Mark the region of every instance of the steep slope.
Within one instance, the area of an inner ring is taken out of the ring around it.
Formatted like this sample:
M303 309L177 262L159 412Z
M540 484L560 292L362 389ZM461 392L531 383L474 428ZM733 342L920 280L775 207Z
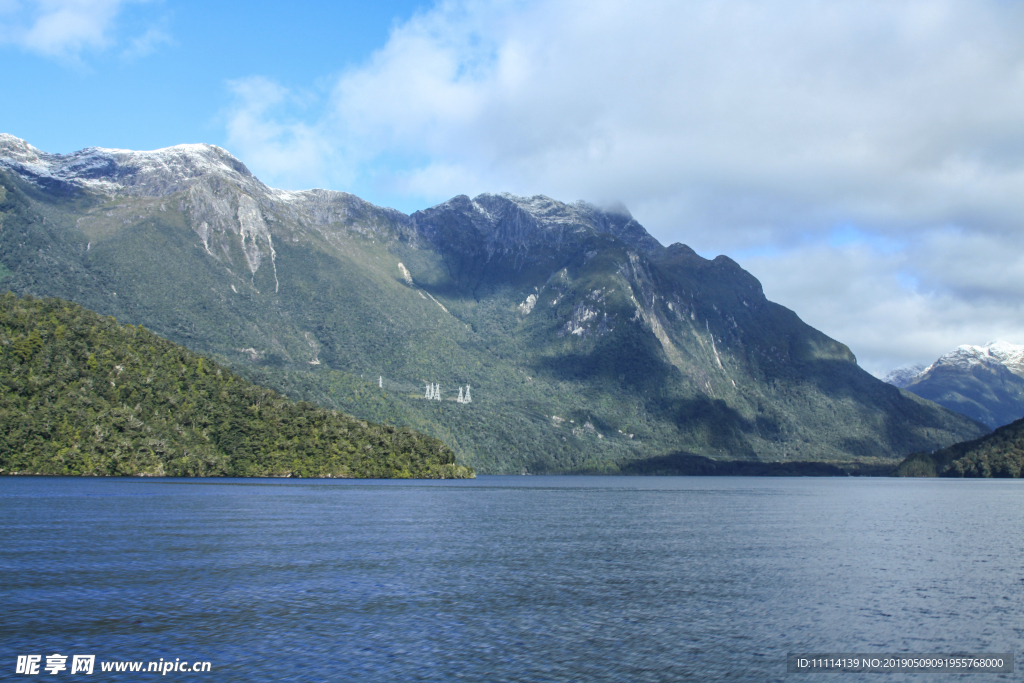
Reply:
M7 270L3 285L15 291L60 296L149 328L194 350L213 355L244 375L288 394L370 419L415 427L444 440L481 472L617 471L620 463L684 451L713 458L775 461L890 459L980 435L984 427L883 383L860 370L848 348L805 325L794 313L765 299L758 281L725 256L708 261L681 244L663 248L621 207L610 209L507 195L459 197L411 216L374 206L346 193L324 191L286 192L266 188L225 151L204 145L147 152L88 150L68 156L46 155L14 138L0 136L0 182L7 192L0 204L0 262ZM442 400L426 399L426 386L439 385ZM458 403L459 391L471 386L472 403Z
M904 460L896 470L897 476L928 477L941 476L945 477L1018 478L1024 474L1024 417L1010 424L1000 427L990 434L978 439L960 443L929 453L916 453Z
M595 387L628 405L639 396L648 415L676 427L676 448L721 457L791 460L888 457L914 440L947 440L951 423L971 434L984 430L879 382L859 369L849 349L804 324L792 311L767 301L757 280L724 255L708 262L680 243L663 249L636 238L639 226L626 213L602 214L598 224L593 207L561 204L546 198L483 195L473 200L462 196L411 217L442 258L449 281L439 291L452 306L505 299L508 306L516 305L521 319L518 336L533 353L528 365L541 377ZM915 425L900 435L895 424ZM503 330L494 329L490 337L501 338Z
M374 425L306 403L292 403L270 390L250 384L215 364L144 329L118 323L69 302L53 299L19 299L9 292L0 299L0 474L64 474L91 475L409 477L446 478L473 476L471 471L456 465L453 452L438 440L410 431Z
M952 410L968 416L993 428L1007 424L1024 416L1024 347L997 340L984 346L963 345L939 358L936 362L910 377L885 378L891 383Z

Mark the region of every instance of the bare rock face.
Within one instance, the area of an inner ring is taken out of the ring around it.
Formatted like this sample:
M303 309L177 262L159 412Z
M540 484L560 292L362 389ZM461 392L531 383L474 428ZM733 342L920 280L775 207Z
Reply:
M413 214L412 219L420 233L439 244L452 245L451 237L455 235L466 240L461 246L466 249L481 250L487 253L524 253L535 247L566 246L572 248L591 235L604 234L615 236L633 248L645 252L658 252L664 249L623 207L604 210L584 202L566 204L542 195L519 197L508 193L496 194L485 193L473 198L461 195L439 205Z
M618 464L683 451L713 458L772 461L890 459L980 435L985 427L867 375L846 346L805 325L795 313L766 300L758 280L726 256L706 260L684 245L661 246L622 206L603 207L507 194L460 196L409 216L345 193L318 189L294 192L268 188L227 152L211 145L183 145L147 152L92 148L66 155L47 154L9 135L0 135L0 278L14 291L71 299L101 313L147 327L199 352L215 354L274 387L368 419L414 425L446 440L481 472L617 471ZM436 387L441 400L423 401L423 386ZM458 390L472 386L473 401L457 402Z

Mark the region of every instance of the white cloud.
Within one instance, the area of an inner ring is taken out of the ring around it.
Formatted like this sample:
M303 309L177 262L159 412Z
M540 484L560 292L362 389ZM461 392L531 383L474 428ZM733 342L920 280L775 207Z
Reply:
M931 362L961 343L982 344L998 339L1024 342L1024 250L1009 248L1001 239L955 230L938 229L923 232L904 249L879 248L877 241L869 240L834 246L816 241L777 253L738 259L742 266L759 276L768 298L795 310L808 323L851 347L862 366L879 376L899 365Z
M77 61L83 51L107 49L116 42L113 35L117 18L126 5L147 0L27 0L23 2L0 0L0 43L9 43L44 56ZM157 29L152 29L131 42L126 56L141 56L150 52L162 42L169 42L169 38Z
M352 179L341 169L331 169L328 164L334 149L333 136L324 133L322 124L307 124L300 121L286 121L274 117L290 107L300 106L309 99L298 96L282 86L259 76L229 81L228 87L234 97L234 103L226 115L227 145L259 174L262 180L276 186L288 189L301 189L313 186L329 186Z
M130 40L128 46L122 53L123 58L129 60L138 59L149 55L155 52L163 45L172 45L174 42L171 36L162 29L151 27L142 34Z
M64 56L73 55L85 48L102 48L108 45L111 25L122 4L122 0L38 0L14 6L12 2L3 18L2 33L5 42L12 42L32 51L48 56Z
M328 185L342 178L350 191L426 203L491 189L604 202L621 199L662 242L684 241L705 254L773 247L781 255L745 261L783 301L875 364L913 349L929 354L969 340L961 336L1019 312L1011 300L1020 279L1020 262L996 259L1005 273L985 276L984 261L1018 251L1016 236L1024 216L1024 51L1024 7L997 0L914 0L898 3L839 0L695 0L467 2L443 2L394 29L387 43L365 63L338 75L323 110L294 108L266 82L270 99L241 99L230 119L229 136L261 175ZM869 246L825 246L836 225L849 225L907 246L903 251L881 253ZM842 287L819 287L817 278L831 273L850 278ZM856 331L877 328L874 341ZM847 303L830 307L826 293ZM916 277L920 292L905 289Z

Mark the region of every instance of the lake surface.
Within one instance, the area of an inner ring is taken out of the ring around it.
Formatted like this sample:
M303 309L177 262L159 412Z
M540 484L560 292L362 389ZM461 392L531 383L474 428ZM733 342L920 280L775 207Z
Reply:
M779 680L808 677L786 673L786 652L1023 652L1024 640L1024 481L836 478L562 477L482 477L467 481L233 480L0 478L0 680L157 680L156 673L72 675L28 677L14 675L16 655L93 654L101 660L210 660L211 674L170 672L161 680L273 681L616 681ZM811 674L811 680L998 680L1015 675Z

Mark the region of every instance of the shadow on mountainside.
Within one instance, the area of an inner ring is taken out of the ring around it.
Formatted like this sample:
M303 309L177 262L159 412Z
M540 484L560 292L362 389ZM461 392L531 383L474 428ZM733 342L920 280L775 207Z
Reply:
M911 393L879 381L855 365L840 360L823 359L803 362L802 381L813 385L817 390L837 403L854 403L867 419L872 419L880 427L879 434L895 451L907 453L926 448L926 443L934 443L934 436L927 436L931 432L950 433L948 443L963 439L952 434L956 429L980 436L991 431L986 425L970 418L919 398ZM868 441L880 443L881 439L866 440L854 435L846 440L855 449L868 448ZM914 431L907 431L906 424L918 425Z
M867 476L891 476L896 464L853 463L831 464L833 463L800 461L786 462L735 461L719 461L690 453L680 452L666 455L619 463L620 473L626 475L657 476Z

